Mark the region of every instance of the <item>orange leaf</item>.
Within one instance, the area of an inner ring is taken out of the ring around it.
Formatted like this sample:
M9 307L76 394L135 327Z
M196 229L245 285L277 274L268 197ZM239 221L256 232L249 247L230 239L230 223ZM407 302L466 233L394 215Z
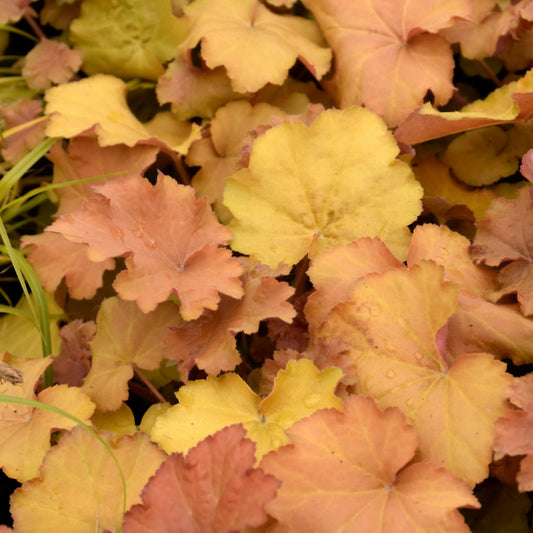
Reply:
M337 104L342 108L352 105L364 105L384 118L389 126L395 126L407 117L409 113L422 104L428 90L432 91L437 105L446 103L453 94L452 78L454 65L452 52L448 42L435 32L450 25L454 17L469 17L471 9L470 1L462 0L399 1L377 0L358 2L347 0L305 0L304 4L313 12L335 56L335 69L334 90L337 94Z
M180 299L180 313L187 320L199 317L205 308L214 309L218 306L220 292L236 298L241 297L243 292L239 278L242 269L229 250L221 247L231 239L231 230L218 223L205 198L196 201L193 188L177 184L172 178L160 174L154 188L148 180L135 176L114 180L96 188L99 197L87 200L82 210L61 217L46 230L59 233L70 241L87 244L90 260L98 261L117 256L126 256L127 271L122 271L115 280L114 287L124 300L135 300L144 313L150 311L172 294Z
M479 507L478 502L463 483L443 468L427 462L407 464L412 460L417 446L416 433L398 409L390 408L381 412L371 399L360 396L351 396L345 403L343 413L330 409L318 411L308 418L296 423L287 431L293 444L270 453L262 459L260 465L265 471L274 475L283 482L277 497L267 505L267 511L281 523L274 531L328 533L332 531L349 533L354 531L398 533L408 531L421 531L465 533L469 531L456 507Z
M246 527L259 526L268 519L263 506L273 498L280 483L273 476L266 474L260 469L254 469L255 457L255 444L245 436L246 432L241 425L231 425L203 440L184 456L176 452L166 459L148 483L142 493L143 503L133 507L126 513L123 526L123 533L147 533L151 532L194 533L229 533L242 530Z

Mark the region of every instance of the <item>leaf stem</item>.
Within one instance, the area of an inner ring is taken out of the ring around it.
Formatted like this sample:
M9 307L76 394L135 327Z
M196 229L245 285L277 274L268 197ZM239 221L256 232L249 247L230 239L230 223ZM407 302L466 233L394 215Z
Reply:
M134 363L132 364L134 371L137 376L157 399L158 399L160 403L167 403L167 401L159 392L154 386L146 377L143 373L141 369Z

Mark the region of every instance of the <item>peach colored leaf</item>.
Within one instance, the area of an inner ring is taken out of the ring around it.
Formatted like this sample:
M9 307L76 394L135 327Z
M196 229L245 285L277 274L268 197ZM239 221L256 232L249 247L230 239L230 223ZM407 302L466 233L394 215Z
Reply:
M53 145L48 156L54 165L54 185L76 180L99 176L107 176L100 179L57 189L60 202L57 214L67 214L80 208L87 199L95 196L93 186L127 174L141 174L154 162L157 151L156 147L137 145L130 148L124 145L117 145L101 148L94 137L75 137L70 143L68 153L57 143ZM26 235L22 236L22 248L30 247L28 258L45 289L50 292L54 291L64 277L70 296L77 299L92 298L102 283L103 272L114 269L115 261L109 258L100 262L92 262L87 255L87 249L85 245L67 241L61 235L45 233L31 236Z
M493 200L486 213L486 218L476 222L477 230L472 251L472 256L476 262L482 262L490 266L496 266L511 261L501 268L498 274L500 289L493 294L493 299L497 300L507 294L516 293L523 313L527 316L533 313L533 187L527 187L520 190L518 198L511 200L500 198Z
M287 77L289 70L299 58L318 80L330 69L331 51L325 47L325 42L315 22L300 17L274 14L264 5L254 0L198 0L184 8L191 25L189 34L179 47L182 52L193 48L200 42L202 57L209 68L224 66L231 81L234 90L243 93L257 91L268 83L281 85Z
M347 244L363 236L380 237L398 257L404 257L410 234L407 225L415 219L421 210L422 189L405 163L397 159L399 149L383 121L369 110L359 107L353 107L343 110L326 110L308 127L298 122L286 122L269 130L254 141L249 168L241 171L227 180L224 202L236 218L228 225L234 231L233 250L248 254L273 267L280 262L293 265L307 254L312 258L337 244Z
M99 197L87 200L82 210L61 217L46 230L56 232L74 242L87 244L89 259L99 261L112 257L125 255L127 270L119 273L113 286L124 300L135 300L144 313L150 311L172 294L179 298L181 315L187 320L199 317L205 308L215 309L219 301L219 291L237 299L243 295L239 274L243 271L238 262L224 246L228 241L232 233L217 221L205 198L196 201L193 188L177 184L172 178L160 174L154 187L147 180L137 176L114 180L96 188Z
M523 176L530 182L533 183L533 149L529 149L524 155L521 162L520 171Z
M135 366L151 370L158 368L163 355L163 341L170 328L181 322L177 306L172 302L163 302L150 312L144 314L134 302L127 302L115 297L102 301L96 320L97 333L90 343L92 358L91 367L81 389L92 398L100 411L116 410L128 397L127 383L133 376Z
M95 196L94 187L111 180L131 174L137 174L142 175L155 161L158 150L156 147L147 145L137 145L130 147L121 144L104 147L100 146L96 138L92 137L76 136L69 142L68 153L58 142L52 146L47 157L54 165L53 184L60 184L72 181L100 176L101 178L57 189L55 193L59 196L60 204L58 208L58 214L70 213L82 207L83 203L88 199Z
M50 434L56 429L70 429L75 426L75 422L47 410L3 402L0 406L0 464L7 475L23 483L39 475L39 467L50 446ZM0 393L22 398L33 399L63 409L88 424L95 407L88 397L77 388L60 385L45 389L35 396L34 389L37 380L51 361L50 357L38 359L10 358L3 361L13 365L22 372L22 386L3 381L0 385Z
M45 138L45 134L46 122L38 122L31 126L25 127L20 131L11 134L2 138L2 147L0 151L3 159L12 164L14 164L18 161ZM31 121L37 118L42 113L42 103L38 100L32 100L20 99L8 105L5 104L0 106L0 115L4 121L3 126L7 130Z
M111 257L100 261L90 261L87 246L69 241L60 235L51 233L43 233L35 235L24 235L22 240L23 248L30 247L28 254L28 260L35 270L39 280L47 292L55 291L64 277L69 294L76 299L89 299L95 296L97 289L102 286L102 280L105 270L114 270L115 262Z
M127 85L120 79L110 75L98 74L81 80L64 84L47 90L45 96L47 104L45 112L50 118L46 132L49 137L71 138L79 134L94 130L102 147L122 143L131 147L139 142L151 144L183 153L187 152L191 142L200 137L199 126L171 119L176 128L175 132L165 132L158 123L141 123L130 110L127 103Z
M309 277L315 289L314 293L309 296L305 308L305 315L312 330L318 328L334 306L341 302L349 300L357 279L371 272L381 272L388 269L402 267L403 265L378 238L363 237L349 244L336 246L329 250L323 252L314 258L308 272Z
M348 0L305 0L304 4L313 12L329 44L334 51L335 65L334 91L338 106L342 108L352 105L363 105L383 117L389 126L395 126L407 117L411 111L422 104L425 95L430 90L434 96L436 105L444 104L451 98L453 90L452 78L454 65L453 56L449 43L435 32L450 25L454 17L469 17L472 8L468 0L425 1L402 0L392 3L387 0L368 0L356 2Z
M17 22L23 15L26 12L31 15L35 13L29 6L34 0L3 0L0 6L0 24L4 24Z
M241 259L241 265L246 269L243 278L244 296L239 300L223 296L216 311L207 310L199 319L185 322L180 328L172 328L172 332L165 338L165 355L168 359L182 361L179 367L181 380L186 381L190 369L194 365L208 373L216 375L223 371L233 370L241 360L236 344L235 336L239 331L248 334L257 332L261 321L270 317L276 317L289 323L297 313L288 301L295 290L285 282L279 282L272 276L273 272L262 265L254 265L252 261Z
M275 478L254 467L255 459L255 444L244 436L246 432L242 426L231 425L198 443L185 457L178 453L173 454L164 461L142 492L143 503L135 505L126 513L123 526L123 533L188 533L193 531L197 533L229 533L242 530L247 527L259 526L267 520L264 505L273 499L280 484Z
M24 57L24 65L22 69L22 74L30 88L38 90L48 89L53 84L60 84L68 82L80 67L83 59L80 52L70 49L65 43L56 41L49 39L43 39Z
M263 400L249 388L247 384L237 375L232 373L224 374L217 378L209 376L204 380L193 381L181 387L176 394L180 404L171 407L157 418L151 431L151 438L169 453L178 451L185 453L204 438L229 425L242 423L247 430L247 436L257 443L256 455L258 459L268 452L289 442L285 430L298 420L311 414L318 409L330 407L341 408L343 402L333 393L342 373L338 368L331 367L321 372L308 360L303 359L299 361L289 361L286 370L281 370L277 375L272 393Z
M487 296L497 288L496 273L491 269L473 262L470 253L470 241L465 237L451 230L445 226L439 226L432 224L423 224L415 228L407 255L407 262L409 266L419 263L424 260L431 260L445 268L444 278L457 284L460 288L481 296Z
M502 394L512 377L505 372L505 365L486 354L460 355L451 365L446 358L446 323L456 308L457 285L443 280L443 269L431 261L424 261L407 269L390 270L380 274L370 274L360 279L353 292L351 301L340 304L335 308L322 328L323 335L339 337L349 346L359 380L356 391L374 397L380 407L396 406L400 408L417 430L420 441L420 457L442 465L472 486L486 478L491 457L494 432L493 423L507 408Z
M110 454L94 436L82 428L76 428L61 439L59 443L46 456L41 467L41 477L23 484L11 497L11 511L16 531L22 533L48 533L52 531L64 531L70 533L103 532L107 529L111 531L118 531L122 520L123 489L118 469ZM122 469L126 483L126 510L141 501L140 494L143 487L165 458L165 454L150 442L146 434L138 433L113 439L109 433L100 433L101 437L111 449Z
M441 112L436 109L428 102L410 115L399 125L394 134L395 138L400 142L412 145L429 140L481 127L515 121L529 118L533 110L533 71L528 71L523 78L509 83L495 90L483 100L478 100L465 106L459 111Z
M288 432L293 444L266 455L259 465L282 481L277 497L267 505L267 511L279 521L279 528L274 527L272 531L328 533L332 531L348 533L356 531L398 533L410 531L456 533L469 531L456 507L479 507L477 500L462 482L443 468L428 462L411 462L417 446L416 433L399 410L392 407L381 412L371 399L360 396L352 396L345 403L343 413L331 409L318 411L310 417L295 424Z
M531 373L519 378L515 378L508 390L508 398L517 409L509 411L495 423L496 437L494 443L495 459L501 458L505 455L525 455L526 457L522 459L520 471L517 476L519 491L529 491L533 489L533 376Z

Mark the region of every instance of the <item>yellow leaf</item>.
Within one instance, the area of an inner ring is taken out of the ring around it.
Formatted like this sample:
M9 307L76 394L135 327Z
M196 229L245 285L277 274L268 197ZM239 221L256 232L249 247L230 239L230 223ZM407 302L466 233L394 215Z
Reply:
M151 432L151 438L169 453L178 451L184 453L206 437L225 427L233 424L242 423L247 430L247 436L257 443L256 456L258 461L264 454L290 442L284 431L295 422L310 415L318 409L334 407L338 409L342 409L342 401L333 393L337 383L342 376L341 370L332 366L321 372L307 359L289 362L286 370L281 370L276 379L272 393L262 401L237 374L229 373L216 377L208 376L206 380L193 381L182 387L176 395L180 403L170 408L157 418Z
M40 333L33 320L29 319L30 308L25 297L22 297L16 305L16 309L24 313L28 313L28 318L15 315L4 315L0 320L0 352L8 352L13 356L28 358L40 358L42 355L42 342ZM50 329L53 353L58 353L61 341L59 334L58 317L63 311L57 304L54 299L53 294L47 294L46 299L50 316Z
M100 146L106 146L123 143L130 147L141 141L165 146L185 154L190 144L200 137L199 126L176 120L166 112L158 114L149 123L143 124L134 115L128 106L126 98L127 86L122 80L110 75L98 74L88 78L54 87L47 91L45 97L47 104L45 113L50 116L46 132L49 137L71 138L94 127Z
M421 210L422 189L407 164L397 159L399 148L382 119L370 111L359 106L341 110L328 110L319 115L310 127L298 122L294 123L286 122L269 130L254 142L249 168L239 172L227 180L224 201L236 218L228 225L234 232L232 249L252 256L262 262L274 267L280 262L295 264L307 254L311 257L338 244L347 244L363 236L380 237L401 260L405 257L410 234L407 225L416 219Z
M97 429L112 432L117 435L134 434L137 430L133 413L127 404L123 403L117 410L104 412L97 411L91 418L91 421Z

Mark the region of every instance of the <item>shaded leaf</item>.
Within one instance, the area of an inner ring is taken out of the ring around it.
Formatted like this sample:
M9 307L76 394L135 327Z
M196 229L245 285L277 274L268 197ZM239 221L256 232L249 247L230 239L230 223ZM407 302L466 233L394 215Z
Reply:
M163 302L150 312L144 314L134 302L129 302L113 297L102 301L96 320L97 333L90 343L92 358L90 370L81 389L92 398L100 411L117 410L128 397L127 383L133 376L133 367L152 369L158 368L163 355L163 342L170 328L181 321L177 306L172 302Z
M185 36L187 27L185 22L173 14L171 0L154 0L148 3L141 0L120 0L111 4L105 0L84 0L80 15L72 23L69 29L69 36L74 45L84 56L83 69L87 74L109 73L124 78L141 78L154 80L164 72L163 64L174 57L176 48Z
M501 198L494 200L487 211L485 219L478 221L477 230L472 253L474 260L492 266L496 266L511 261L501 268L498 277L501 289L493 294L495 301L505 294L516 293L523 313L527 316L533 314L533 235L533 187L528 187L521 190L517 199L513 200L508 200Z

